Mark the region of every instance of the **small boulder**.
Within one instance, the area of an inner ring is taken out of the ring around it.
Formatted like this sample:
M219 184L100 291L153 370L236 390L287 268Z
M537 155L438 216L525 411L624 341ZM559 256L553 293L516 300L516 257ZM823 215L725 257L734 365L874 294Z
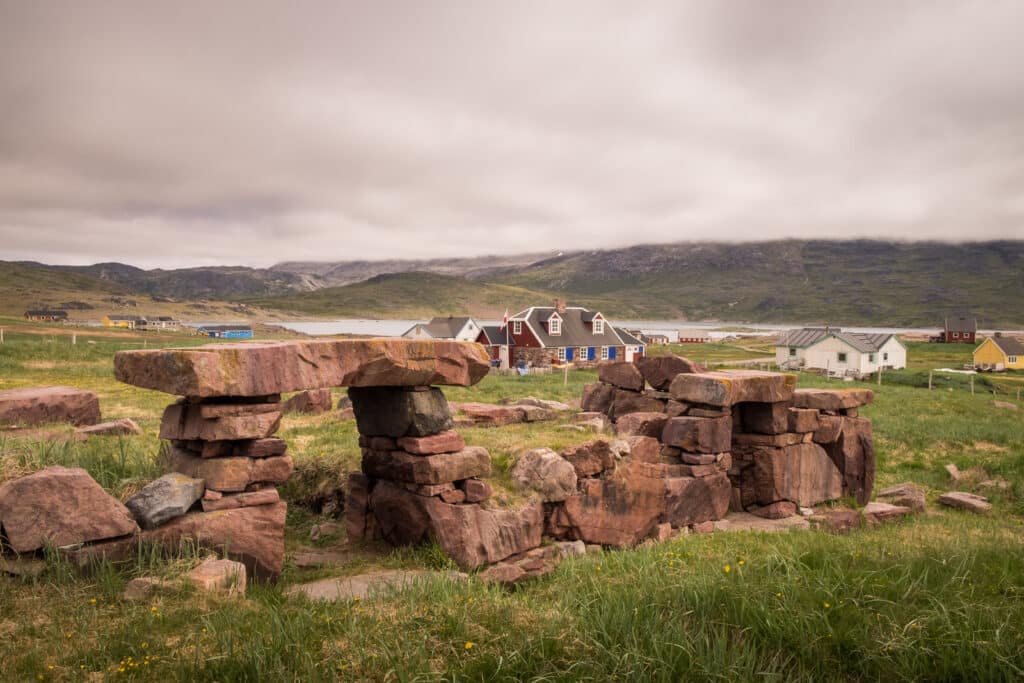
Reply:
M979 514L986 513L990 511L992 507L986 497L966 492L953 491L945 493L940 496L938 502L945 506L963 509Z
M538 492L546 503L562 501L576 492L577 472L569 461L548 448L538 448L530 451L521 456L513 466L510 474L513 482L517 487Z
M876 497L879 501L898 506L906 507L915 512L923 512L925 509L926 502L924 489L917 485L909 482L905 482L894 486L888 487L879 492Z
M371 436L388 436L394 438L409 436L428 436L449 430L453 425L449 405L441 390L434 387L410 388L381 386L375 387L349 388L349 394L360 434Z
M585 412L594 412L608 415L610 410L615 397L615 386L601 382L595 382L584 386L581 397L581 409Z
M16 425L25 426L57 422L67 422L79 426L96 424L100 419L100 408L98 396L93 392L65 386L47 386L5 390L0 391L0 426Z
M598 379L602 382L619 388L638 392L643 390L645 380L639 369L631 362L620 361L600 365L598 369Z
M663 356L645 356L635 361L637 367L644 378L654 389L667 391L676 375L686 373L694 373L705 372L705 368L686 358L674 355L667 355Z
M132 602L141 602L148 601L161 590L169 587L168 582L154 577L137 577L127 582L121 599Z
M292 413L313 414L318 414L330 411L332 406L331 388L321 388L302 391L289 398L282 406L282 412L286 414Z
M995 400L993 402L993 406L998 408L1015 411L1018 410L1018 406L1016 404L1004 401Z
M570 406L564 403L558 401L541 399L534 397L525 397L517 400L514 404L520 406L532 406L541 408L549 411L562 412L571 410Z
M233 593L244 594L246 587L246 566L240 562L223 559L207 559L185 575L187 581L203 591L229 594Z
M620 416L616 424L616 433L621 436L643 436L659 438L663 431L668 418L666 414L661 412L636 412Z
M101 423L76 429L75 434L83 437L100 436L124 436L139 435L143 434L142 429L131 418L121 418L116 420Z
M57 547L115 538L136 533L139 528L126 507L103 490L84 469L52 466L35 473L0 485L0 524L6 533L8 547L17 553L33 552L48 544Z
M777 501L768 505L760 506L755 506L748 509L751 514L767 519L780 519L790 517L796 515L798 506L794 503L789 501Z
M894 505L877 501L871 501L866 505L862 511L864 518L869 524L874 526L898 520L913 513L909 507L898 505Z
M204 480L192 478L180 473L174 472L165 475L150 483L127 500L125 504L141 527L145 529L151 529L183 515L205 494Z

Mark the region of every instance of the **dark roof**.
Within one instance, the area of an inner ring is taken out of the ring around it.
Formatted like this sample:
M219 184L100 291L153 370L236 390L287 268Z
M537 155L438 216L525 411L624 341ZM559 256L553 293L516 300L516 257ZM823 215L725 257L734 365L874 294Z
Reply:
M146 318L138 316L126 316L108 315L108 319L112 321L133 321L135 322L146 321Z
M62 310L51 310L42 309L38 310L30 310L26 311L25 315L32 316L44 316L67 317L67 312Z
M605 321L603 334L594 334L592 324L583 320L585 315L589 315L592 321L594 316L586 309L575 307L568 307L558 315L562 318L561 335L549 335L547 322L556 311L551 307L535 307L519 312L509 320L525 320L544 347L569 347L616 346L624 343L641 344L639 340L627 342L622 341L621 332Z
M252 331L252 326L248 324L219 324L215 325L204 325L199 327L198 330L209 331L230 331L239 330Z
M1012 355L1016 356L1020 355L1024 355L1024 343L1019 339L1012 337L1003 337L991 337L991 339L1003 353L1009 356Z
M422 326L433 338L454 338L471 318L469 317L435 317Z
M174 318L170 316L160 316L156 320L166 322L170 322L174 321Z
M855 349L863 353L870 353L877 352L893 335L889 333L870 334L866 333L846 332L838 328L804 328L789 331L782 336L776 346L784 346L806 348L815 345L827 337L832 336L844 342Z
M504 329L497 325L487 325L481 327L481 332L483 333L490 344L495 345L499 344L506 345L506 340L508 345L515 346L514 338L511 336L511 332L507 324Z
M957 316L950 316L945 318L945 330L951 332L968 332L975 333L977 330L977 319L966 315L959 315Z
M617 332L624 344L631 345L643 345L643 341L632 334L631 333L621 329L618 329Z

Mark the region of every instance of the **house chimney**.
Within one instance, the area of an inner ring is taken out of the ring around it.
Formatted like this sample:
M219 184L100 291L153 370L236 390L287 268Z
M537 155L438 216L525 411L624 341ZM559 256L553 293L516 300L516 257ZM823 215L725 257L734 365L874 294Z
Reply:
M562 298L556 298L554 301L554 307L556 311L560 314L564 314L566 309L566 301Z

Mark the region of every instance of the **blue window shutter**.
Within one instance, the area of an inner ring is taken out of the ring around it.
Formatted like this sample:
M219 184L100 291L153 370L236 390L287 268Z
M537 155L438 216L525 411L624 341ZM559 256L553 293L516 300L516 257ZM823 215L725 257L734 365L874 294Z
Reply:
M588 352L588 360L594 360L595 358L595 347L589 347Z
M565 353L566 361L571 361L573 360L573 356L574 348L572 347L567 347Z
M608 356L610 360L614 360L616 357L616 347L612 346L613 347L609 347L609 356Z

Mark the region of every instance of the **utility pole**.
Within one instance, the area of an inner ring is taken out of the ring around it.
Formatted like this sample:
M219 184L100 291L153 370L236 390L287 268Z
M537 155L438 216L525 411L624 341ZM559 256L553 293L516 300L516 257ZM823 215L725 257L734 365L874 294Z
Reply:
M933 388L933 382L932 375L933 377L933 373L930 369L929 373L928 382L928 388L930 392Z

